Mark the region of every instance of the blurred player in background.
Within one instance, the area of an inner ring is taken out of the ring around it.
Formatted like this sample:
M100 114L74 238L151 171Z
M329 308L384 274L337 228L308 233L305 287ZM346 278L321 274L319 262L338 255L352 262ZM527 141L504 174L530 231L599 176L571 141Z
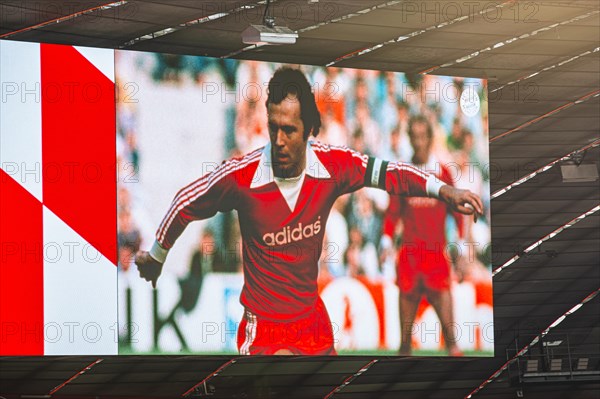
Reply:
M450 264L445 253L446 245L446 217L451 210L448 205L433 198L399 197L390 197L390 204L385 220L384 234L392 237L399 220L403 225L402 241L397 260L397 278L400 291L400 306L401 340L400 355L410 355L413 325L423 294L435 310L441 323L443 336L450 356L458 356L463 355L456 344L456 335L452 326L454 322ZM413 151L412 163L421 170L425 170L435 174L443 182L451 185L451 175L447 168L432 154L433 134L432 128L428 120L420 115L410 119L408 132ZM455 215L459 229L459 235L463 235L459 215Z
M140 275L155 286L169 251L190 221L209 218L218 213L237 209L243 243L243 263L244 285L239 299L245 310L238 332L238 348L241 354L300 354L335 355L332 327L326 310L317 290L318 262L321 254L326 222L331 208L338 197L367 186L382 188L391 194L410 196L430 196L442 199L464 214L482 214L482 202L475 194L440 183L434 176L402 163L391 163L361 154L344 147L335 147L308 140L310 136L318 136L321 120L310 85L301 70L282 67L275 72L268 85L268 96L266 101L270 142L265 146L244 156L224 161L215 171L204 176L179 191L156 233L156 240L149 252L138 252L136 259Z

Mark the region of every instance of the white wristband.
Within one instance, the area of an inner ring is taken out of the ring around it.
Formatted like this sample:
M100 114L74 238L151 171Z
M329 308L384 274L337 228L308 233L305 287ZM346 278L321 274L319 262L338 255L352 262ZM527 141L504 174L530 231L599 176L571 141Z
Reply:
M434 175L432 174L427 178L426 185L426 191L429 197L438 198L439 198L439 192L441 188L441 187L445 185L445 183L443 182Z
M159 262L159 263L164 264L165 261L168 253L168 250L163 248L156 240L155 241L149 252L149 255L154 259Z

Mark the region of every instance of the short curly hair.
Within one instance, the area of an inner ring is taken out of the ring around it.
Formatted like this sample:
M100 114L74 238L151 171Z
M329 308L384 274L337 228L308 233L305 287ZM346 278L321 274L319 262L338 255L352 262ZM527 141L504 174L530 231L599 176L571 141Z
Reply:
M268 96L266 102L267 108L270 103L275 104L280 104L290 93L299 99L301 110L301 119L304 125L304 139L306 140L310 134L317 136L321 126L321 120L320 113L317 107L314 95L310 85L303 72L298 69L287 67L282 67L277 69L268 84Z

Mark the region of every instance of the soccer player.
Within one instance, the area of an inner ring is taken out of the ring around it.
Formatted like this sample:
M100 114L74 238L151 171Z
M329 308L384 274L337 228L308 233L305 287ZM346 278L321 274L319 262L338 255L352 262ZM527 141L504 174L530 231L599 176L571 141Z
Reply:
M412 328L423 294L433 307L438 316L449 355L454 356L462 355L456 344L456 336L452 326L454 321L453 310L453 300L450 288L450 266L444 252L446 245L446 218L449 212L448 205L432 198L400 197L390 197L390 204L384 220L384 234L391 237L399 218L403 224L402 242L397 259L397 279L400 290L400 304L401 340L400 355L411 355ZM422 116L412 117L409 123L408 135L414 151L412 161L420 170L435 171L442 182L450 182L451 176L447 168L439 162L431 151L433 140L433 130L428 120ZM455 214L460 235L461 219Z
M213 172L203 176L179 191L158 229L155 242L149 252L139 252L136 259L140 275L155 286L168 252L189 222L234 209L238 211L242 240L244 284L239 300L245 309L238 331L238 348L241 354L296 354L335 355L332 327L329 317L317 289L318 265L328 214L337 197L367 186L375 186L397 195L435 196L442 199L466 214L482 213L481 200L470 192L441 184L435 177L406 164L390 163L363 155L344 147L334 147L310 141L309 137L317 135L322 122L309 83L300 70L283 67L275 72L268 85L267 110L270 141L266 146L244 156L225 161Z

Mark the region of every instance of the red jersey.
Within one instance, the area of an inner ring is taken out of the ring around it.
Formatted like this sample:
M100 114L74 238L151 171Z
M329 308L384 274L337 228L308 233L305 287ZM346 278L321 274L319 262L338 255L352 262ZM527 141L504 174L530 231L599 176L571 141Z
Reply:
M404 226L403 235L402 239L403 243L420 245L427 243L430 245L426 248L433 250L434 244L438 244L442 247L446 244L445 229L445 219L448 212L450 211L445 203L435 198L415 198L391 197L389 207L384 222L384 232L392 238L395 226L398 219L402 219ZM438 163L437 166L438 170L434 172L433 165L429 169L426 165L425 170L435 175L438 179L447 184L452 185L450 173L446 167Z
M425 285L432 289L448 289L450 282L449 263L445 253L446 245L446 216L450 211L447 205L443 202L434 198L406 198L392 197L384 222L384 233L393 236L397 220L401 219L403 223L402 245L398 254L398 282L402 291L409 292L417 288L422 280ZM426 170L433 170L437 165L436 177L443 182L451 185L451 176L447 168L432 159L431 165L426 166ZM453 213L457 220L460 236L461 232L458 215Z
M336 198L366 186L377 186L393 194L419 196L425 196L430 175L404 163L389 163L360 154L347 148L330 146L315 142L307 143L305 176L293 209L289 206L272 174L270 144L243 157L224 161L215 171L204 176L179 191L157 232L157 242L165 250L169 250L189 222L210 217L218 213L237 209L243 243L243 261L244 283L240 299L243 306L257 316L273 320L292 320L301 317L315 308L318 297L317 282L318 268L326 222L331 208Z

